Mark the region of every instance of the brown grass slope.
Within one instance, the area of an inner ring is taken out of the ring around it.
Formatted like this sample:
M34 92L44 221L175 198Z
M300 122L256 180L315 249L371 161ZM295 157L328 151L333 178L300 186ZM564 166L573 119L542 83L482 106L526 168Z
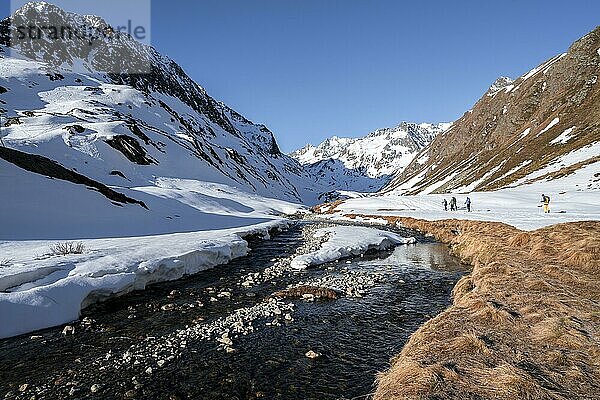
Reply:
M384 191L391 190L420 175L424 177L406 193L414 194L456 172L454 177L435 191L439 193L470 184L484 177L486 178L476 186L477 190L494 190L512 184L517 180L558 160L561 156L600 140L600 53L600 26L593 31L574 43L563 57L554 57L538 67L538 71L529 77L525 75L516 80L512 92L502 89L494 93L489 91L445 133L441 134L398 176L394 178ZM574 137L566 143L549 143L570 127L575 127L572 133ZM529 159L530 164L505 177L502 176ZM542 132L555 117L561 121L549 130ZM418 159L427 153L428 158L425 163L419 164ZM521 134L529 127L530 133L522 138ZM500 166L494 173L487 175L495 166ZM564 171L560 176L575 171Z
M413 334L401 353L393 359L390 370L379 376L375 399L600 399L600 238L600 222L582 222L557 225L531 232L525 232L501 223L453 220L431 222L406 218L391 217L390 221L434 235L438 240L448 243L454 253L473 266L473 272L459 281L453 291L453 305L437 317L429 321Z

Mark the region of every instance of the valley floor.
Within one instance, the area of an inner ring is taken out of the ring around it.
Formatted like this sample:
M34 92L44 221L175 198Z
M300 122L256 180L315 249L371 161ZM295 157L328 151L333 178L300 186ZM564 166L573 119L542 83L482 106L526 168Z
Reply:
M567 183L556 181L486 193L404 196L390 194L355 198L316 207L320 218L403 225L435 236L438 240L451 244L456 254L475 267L472 274L455 287L454 306L424 325L416 334L380 381L378 398L409 398L439 386L438 377L450 382L442 396L461 398L489 397L496 388L491 382L502 382L507 398L551 398L553 392L563 395L571 390L590 394L589 386L598 384L598 312L598 240L600 208L600 190L578 186L576 179ZM158 178L153 186L119 188L148 204L151 214L134 204L116 207L92 191L82 191L69 182L51 182L62 187L58 196L35 197L49 180L37 175L28 176L30 185L15 185L14 176L20 176L5 162L0 181L19 189L18 198L34 199L35 206L11 201L16 192L2 191L0 197L7 206L0 209L0 217L14 230L0 229L0 288L0 339L78 320L82 308L107 297L142 289L152 283L172 280L229 262L250 252L245 236L269 237L269 231L287 226L285 216L303 209L298 205L253 195L228 186L191 180ZM350 228L323 229L321 246L291 261L289 267L304 267L412 241L383 232L357 227ZM82 244L82 254L58 254L57 244ZM459 212L443 211L442 199L458 198ZM540 202L542 192L552 197L551 214L543 214ZM574 175L588 183L595 172L587 168ZM473 212L467 212L463 203L468 195L473 202ZM396 386L405 378L413 381L427 384ZM109 239L102 229L118 233ZM430 343L449 343L448 348Z
M447 194L430 194L410 196L403 196L394 192L372 196L359 195L344 201L315 208L317 212L326 214L329 219L346 219L345 215L359 214L377 216L396 216L417 218L432 221L452 218L470 220L502 222L524 230L530 230L561 223L579 221L600 220L600 176L598 172L598 164L593 164L561 179L545 181L489 192L474 192L466 194L451 193ZM449 203L452 196L456 197L459 210L454 212L445 211L442 203L445 198ZM542 193L551 197L550 214L544 214L541 203ZM472 212L467 212L465 202L468 196L472 202Z
M443 199L449 200L454 195L438 195L396 196L392 195L355 198L339 203L333 203L320 207L319 211L327 214L327 217L336 220L345 220L347 215L361 214L375 216L393 216L410 217L433 221L453 218L458 219L503 222L524 230L531 230L550 225L575 221L596 220L600 219L600 191L586 191L544 192L519 189L510 189L496 192L485 192L456 195L459 207L458 212L444 211L442 203ZM541 193L551 196L551 213L544 214L541 205ZM472 200L473 212L467 212L464 202L467 196Z

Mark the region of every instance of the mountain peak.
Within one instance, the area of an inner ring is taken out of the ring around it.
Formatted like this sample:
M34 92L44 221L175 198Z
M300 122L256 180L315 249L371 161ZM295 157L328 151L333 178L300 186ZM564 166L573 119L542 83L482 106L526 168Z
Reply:
M110 28L110 24L103 18L97 15L81 15L66 11L54 4L43 1L32 1L25 4L13 12L10 18L18 21L24 19L36 21L44 17L47 21L68 22L68 27L75 28L83 24L89 27L100 29Z
M54 67L58 67L81 73L146 74L151 72L154 58L159 58L153 48L136 40L127 33L110 26L102 17L95 15L81 15L66 11L55 5L45 2L29 2L18 9L8 18L2 21L3 29L1 43L26 57L38 61L42 61Z
M13 17L16 14L25 13L33 10L37 12L56 11L63 11L61 8L53 4L49 3L45 1L30 1L22 6L13 13Z
M512 85L514 81L512 78L506 76L502 76L498 78L497 78L488 90L488 94L493 94Z

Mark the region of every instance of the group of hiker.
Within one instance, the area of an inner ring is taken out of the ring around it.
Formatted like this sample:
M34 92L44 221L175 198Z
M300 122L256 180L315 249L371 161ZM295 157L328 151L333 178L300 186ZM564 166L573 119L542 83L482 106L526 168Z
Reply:
M450 200L450 202L448 202L444 197L443 202L443 206L445 211L448 211L448 206L450 206L450 211L458 211L457 201L456 197L453 196ZM471 200L468 196L465 201L466 208L468 212L471 212Z
M458 211L457 203L457 199L453 196L449 202L444 198L442 202L445 211ZM544 213L550 213L550 198L547 194L542 194L541 201ZM466 197L465 203L467 211L471 213L471 199L468 197Z

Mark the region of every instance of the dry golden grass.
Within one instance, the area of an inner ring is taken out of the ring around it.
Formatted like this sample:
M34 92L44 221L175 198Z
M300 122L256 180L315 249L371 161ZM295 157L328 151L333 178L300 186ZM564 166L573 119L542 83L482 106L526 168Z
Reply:
M581 222L556 225L527 233L505 224L488 222L449 220L431 222L409 218L386 217L387 221L434 235L439 240L450 245L451 252L472 265L472 273L459 281L453 291L453 305L441 314L426 323L412 335L400 354L393 358L391 368L380 375L374 399L600 399L600 222Z

